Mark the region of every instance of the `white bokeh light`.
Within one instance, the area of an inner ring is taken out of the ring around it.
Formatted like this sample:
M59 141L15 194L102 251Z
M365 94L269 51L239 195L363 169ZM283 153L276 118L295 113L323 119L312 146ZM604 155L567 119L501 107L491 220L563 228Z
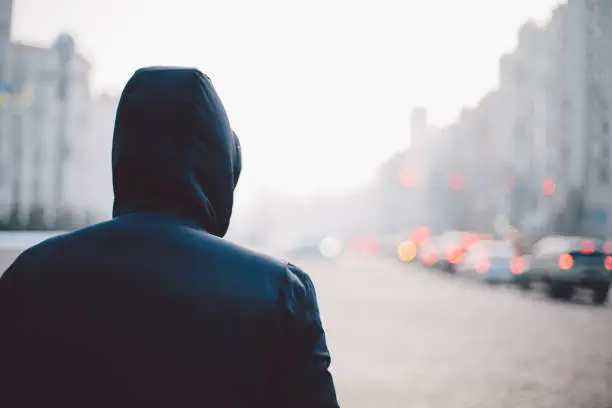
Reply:
M334 258L338 256L341 252L342 248L342 244L340 240L334 237L327 237L320 241L319 248L320 252L324 257L329 258Z

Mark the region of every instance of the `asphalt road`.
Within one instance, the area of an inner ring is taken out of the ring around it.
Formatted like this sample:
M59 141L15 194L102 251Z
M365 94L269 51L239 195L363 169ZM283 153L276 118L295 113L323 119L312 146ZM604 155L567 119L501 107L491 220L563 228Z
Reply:
M564 303L551 301L541 294L525 294L508 287L490 287L480 283L446 276L418 266L400 265L396 262L354 258L340 261L294 261L311 275L317 288L320 306L332 356L332 368L341 405L348 408L506 408L612 408L612 306L594 307L587 302ZM0 254L2 271L16 254Z
M612 408L612 306L597 308L586 302L563 303L550 301L541 293L523 294L509 287L492 287L476 282L445 276L418 266L399 265L394 261L355 260L338 262L295 262L309 272L317 287L321 309L332 355L332 369L342 406L352 408L393 407L488 408L519 407L540 408Z

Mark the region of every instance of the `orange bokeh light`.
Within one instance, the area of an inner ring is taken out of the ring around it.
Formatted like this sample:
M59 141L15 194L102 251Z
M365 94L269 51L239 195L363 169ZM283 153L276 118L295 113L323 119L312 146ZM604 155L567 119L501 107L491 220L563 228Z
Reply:
M463 256L463 252L461 248L455 248L450 250L449 250L447 254L447 261L451 264L455 265L462 261Z
M406 241L402 242L398 248L398 256L401 261L406 262L410 262L414 260L418 254L418 250L416 244L412 241Z
M559 257L558 267L563 270L568 270L572 268L574 263L574 260L572 256L568 254L564 254Z
M544 181L542 186L543 192L544 194L549 196L553 194L555 192L556 186L554 182L550 179L548 179Z

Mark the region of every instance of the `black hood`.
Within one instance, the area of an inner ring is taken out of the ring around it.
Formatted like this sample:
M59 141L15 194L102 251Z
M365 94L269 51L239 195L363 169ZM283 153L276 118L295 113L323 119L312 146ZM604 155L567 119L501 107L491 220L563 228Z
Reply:
M158 212L180 217L197 224L212 234L222 237L227 231L232 212L234 191L241 169L241 153L238 139L231 129L226 112L209 78L196 69L182 68L152 67L138 70L128 82L121 96L116 117L112 154L113 185L115 197L113 211L113 216L142 212Z

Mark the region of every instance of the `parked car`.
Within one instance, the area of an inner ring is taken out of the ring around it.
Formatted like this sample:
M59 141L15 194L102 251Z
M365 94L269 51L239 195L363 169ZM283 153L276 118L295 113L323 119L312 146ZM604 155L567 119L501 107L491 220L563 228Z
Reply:
M523 261L517 257L518 253L510 241L494 240L483 240L473 244L465 253L461 261L455 266L456 275L483 280L490 283L510 283L515 282L519 273L523 271L520 265Z
M570 300L578 287L592 290L592 300L594 304L600 305L607 302L612 278L612 255L602 240L584 237L549 236L541 239L533 245L530 256L523 258L528 260L528 264L518 277L517 282L522 289L530 289L534 283L543 283L546 287L548 295L554 298Z

